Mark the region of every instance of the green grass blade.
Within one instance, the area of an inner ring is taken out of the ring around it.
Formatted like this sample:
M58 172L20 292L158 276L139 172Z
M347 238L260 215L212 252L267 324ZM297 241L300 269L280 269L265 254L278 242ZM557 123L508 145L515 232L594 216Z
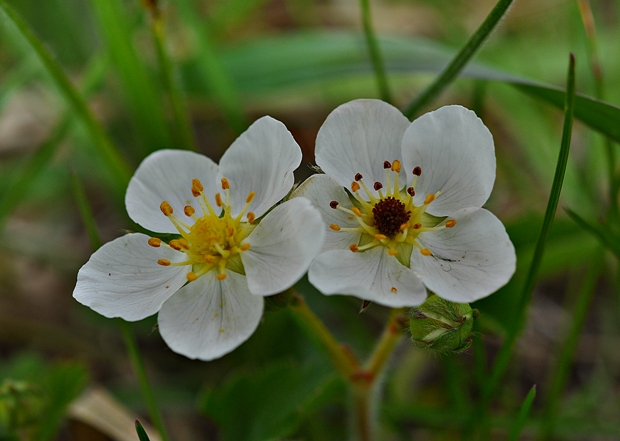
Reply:
M139 153L141 157L155 150L173 147L166 119L163 110L163 99L158 93L153 80L150 76L145 66L139 58L132 44L133 38L126 9L119 0L90 0L98 19L109 54L121 81L133 120L139 133L140 147Z
M150 440L144 428L138 419L135 422L136 433L137 432L139 439L139 441L150 441Z
M360 5L362 13L362 19L365 37L367 46L374 71L378 89L381 99L388 103L392 102L391 94L389 89L384 62L380 51L375 33L373 28L369 0L360 0Z
M572 131L575 88L575 58L571 53L568 72L566 100L564 109L564 120L560 150L553 182L542 226L539 234L534 253L525 281L520 299L515 312L518 316L517 325L508 335L495 360L490 377L479 403L483 415L482 422L483 429L487 421L486 414L489 403L510 361L516 340L525 323L527 310L530 302L544 252L546 239L554 219L558 204L569 155Z
M94 117L83 98L77 91L51 54L43 44L35 35L21 17L7 4L6 0L0 0L0 17L5 17L7 22L28 45L38 57L47 72L51 77L62 95L71 106L76 114L85 125L105 164L111 171L115 177L118 188L124 190L132 174L131 169L115 146L108 137L101 125Z
M205 23L188 2L179 2L178 6L185 22L195 33L199 42L198 55L198 67L200 79L212 95L233 130L239 133L243 132L248 126L246 118L244 114L241 97L233 78L229 73L230 71L222 62L210 33L205 27ZM247 70L247 66L242 69Z
M189 150L198 151L195 141L190 119L182 90L178 82L179 78L175 73L175 68L171 60L166 46L165 29L165 22L161 11L155 3L151 11L151 20L150 27L157 54L163 86L167 93L171 105L174 122L174 127L175 143L181 147Z
M565 209L567 213L572 220L583 229L598 239L603 246L616 255L616 257L620 259L620 242L617 237L614 237L609 228L602 225L595 224L587 221L580 216L575 212L569 209Z
M509 434L508 441L518 441L520 435L528 418L533 402L536 396L536 384L530 390L527 395L521 407Z
M408 118L414 117L420 110L434 99L456 78L466 65L476 53L486 39L497 25L512 4L513 0L499 0L495 6L481 25L461 49L446 68L442 72L426 89L407 106L403 112Z
M587 316L596 285L604 264L604 251L598 248L592 257L591 263L586 274L576 302L570 323L570 328L559 353L557 364L550 376L549 387L543 414L540 436L540 440L550 440L557 425L557 419L561 395L566 385L572 361L576 351L579 338Z
M71 185L73 194L79 210L80 216L88 234L93 249L99 249L103 244L97 227L95 219L82 184L76 173L72 173Z

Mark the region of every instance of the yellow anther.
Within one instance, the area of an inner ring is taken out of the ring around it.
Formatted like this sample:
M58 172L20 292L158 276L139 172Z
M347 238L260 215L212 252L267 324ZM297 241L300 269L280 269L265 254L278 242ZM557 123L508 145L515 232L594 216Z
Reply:
M155 247L160 247L161 243L161 239L157 238L149 238L148 243L150 246Z
M208 242L217 243L220 241L220 237L216 236L211 236L206 238Z
M399 227L400 231L403 231L409 228L410 228L410 226L409 222L405 222L407 223L404 223Z
M416 229L416 230L421 228L422 226L423 225L419 223L415 223L417 224L414 224L413 228Z
M360 186L356 181L353 181L351 185L351 189L353 193L354 193L360 190L361 187Z
M246 250L250 249L251 245L252 244L246 243L245 243L240 246L241 251L248 251Z
M432 253L428 248L424 248L420 250L420 253L425 256L431 256L432 254Z
M186 216L190 217L194 215L195 213L195 209L191 206L188 205L184 207L184 212Z
M253 191L251 192L250 192L246 199L246 203L251 203L255 196L255 192Z
M229 237L229 238L233 236L235 232L235 228L233 227L229 227L227 231L227 237Z
M375 234L375 239L379 240L379 241L387 239L387 236L386 236L382 234Z
M203 185L201 183L198 179L192 179L192 194L194 197L198 197L204 189Z
M398 289L397 288L393 286L391 289L392 294L393 293L397 293L398 291Z
M330 224L330 228L335 231L340 231L341 229L341 227L339 225L335 224Z
M351 244L349 247L352 252L358 252L359 250L359 248L357 244Z
M169 260L165 259L160 259L156 262L160 265L165 266L170 266L171 264L171 262Z
M189 245L188 241L184 238L180 238L179 237L178 242L182 249L189 250Z
M252 212L248 212L247 217L248 224L249 223L253 223L255 219L255 214Z
M193 272L188 272L186 276L188 281L191 282L192 282L198 279L198 276Z
M216 276L219 281L222 281L226 279L227 275L224 273L220 273ZM223 330L220 331L223 332Z
M216 204L218 207L222 207L223 206L222 199L220 193L216 193L215 197L216 203Z
M361 211L358 207L354 207L350 210L358 217L362 217L362 215Z
M396 160L392 163L391 170L397 173L399 173L401 169L401 164L399 160Z
M213 263L218 259L214 256L212 255L208 255L204 256L204 261L207 263Z
M388 255L393 256L397 255L398 254L398 250L394 249L389 249L387 252Z
M178 240L174 239L176 240L171 240L169 243L170 247L174 249L175 250L179 251L181 250L181 246Z
M429 194L425 197L424 204L427 205L428 205L435 200L435 195L433 194Z
M230 188L230 185L227 179L226 178L222 178L221 181L221 186L223 190L226 190Z
M166 201L163 201L160 206L160 209L164 215L169 216L172 214L173 214L173 209L170 204Z
M451 220L447 220L445 225L446 227L447 228L451 228L455 226L456 224L456 220L450 219Z

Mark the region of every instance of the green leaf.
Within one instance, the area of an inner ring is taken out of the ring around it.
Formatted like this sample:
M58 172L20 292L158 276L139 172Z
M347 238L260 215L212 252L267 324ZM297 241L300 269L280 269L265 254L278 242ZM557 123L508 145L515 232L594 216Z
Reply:
M527 395L521 407L510 432L508 440L511 441L518 441L520 435L528 418L533 402L536 396L536 384L530 390Z
M259 441L277 439L291 435L297 428L305 414L312 410L326 388L334 387L338 380L331 368L322 363L300 366L294 363L276 362L252 373L238 372L230 375L222 385L205 391L201 396L199 404L201 410L219 425L224 441Z
M135 422L136 433L137 432L139 439L139 441L150 441L150 440L144 428L138 419Z

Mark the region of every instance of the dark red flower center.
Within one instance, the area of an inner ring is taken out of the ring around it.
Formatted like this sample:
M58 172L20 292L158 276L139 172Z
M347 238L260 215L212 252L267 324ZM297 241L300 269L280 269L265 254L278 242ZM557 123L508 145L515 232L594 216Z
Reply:
M405 210L406 207L404 203L390 196L378 202L373 209L374 225L381 234L389 237L397 234L400 230L402 225L408 221L411 215L411 212Z

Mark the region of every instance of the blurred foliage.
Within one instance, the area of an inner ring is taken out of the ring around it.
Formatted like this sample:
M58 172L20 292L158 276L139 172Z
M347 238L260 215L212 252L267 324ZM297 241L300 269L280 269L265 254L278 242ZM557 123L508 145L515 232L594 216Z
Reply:
M600 242L617 254L620 237L612 209L619 201L609 195L604 136L620 141L620 56L620 4L613 0L592 1L606 102L595 100L596 80L590 71L587 41L576 0L523 0L516 3L463 74L428 110L450 102L473 107L493 133L497 151L497 183L487 207L503 220L518 252L518 269L512 281L495 294L472 305L482 312L472 350L456 358L437 358L403 342L384 380L380 439L464 440L491 361L503 337L517 326L517 308L548 197L560 143L564 79L568 52L577 54L576 120L571 153L560 206L569 208L576 222L560 210L549 237L527 326L489 419L492 433L499 440L521 431L528 440L538 435L554 371L566 368L567 387L560 393L554 440L620 440L620 362L616 344L620 333L617 258L601 252ZM138 414L146 411L115 326L70 298L77 272L92 250L69 186L74 175L85 185L87 199L105 241L137 228L126 219L119 175L73 103L4 15L0 20L0 331L0 439L54 440L69 404L90 381L103 384ZM240 130L258 117L268 113L286 123L304 150L304 162L311 162L315 134L329 111L349 99L377 96L356 2L317 0L161 0L173 78L186 105L199 150L216 160ZM285 309L267 313L257 332L238 350L212 363L193 362L170 352L160 339L151 317L135 325L148 370L174 439L201 440L346 439L346 392L324 353L310 345ZM177 147L173 108L150 30L151 18L136 0L10 0L5 2L17 11L50 53L52 61L102 128L106 141L132 169L151 150ZM403 108L442 69L493 7L495 1L380 0L373 3L373 18L396 103ZM388 313L375 304L359 315L359 302L351 298L322 296L304 280L296 286L319 317L358 356L370 353ZM556 366L577 309L584 323L572 358ZM80 440L70 426L64 426L62 439ZM592 302L578 300L586 287ZM54 362L59 356L81 361ZM602 276L588 284L593 270ZM40 355L20 355L25 348ZM527 392L537 384L536 398ZM302 168L299 180L311 172Z

